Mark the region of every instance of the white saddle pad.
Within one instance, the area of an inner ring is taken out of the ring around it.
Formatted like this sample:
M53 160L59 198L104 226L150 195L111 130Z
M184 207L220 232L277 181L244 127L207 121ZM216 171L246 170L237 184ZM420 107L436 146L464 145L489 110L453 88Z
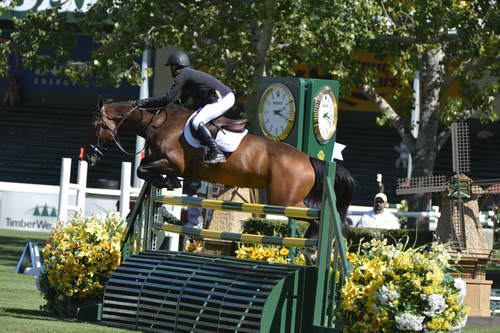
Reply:
M218 131L215 141L220 150L224 152L234 152L238 147L242 139L248 134L248 130L244 130L244 132L239 133L226 130ZM192 120L197 113L195 111L190 117L186 123L184 129L184 136L187 142L192 146L199 149L202 145L199 140L193 137L189 126Z

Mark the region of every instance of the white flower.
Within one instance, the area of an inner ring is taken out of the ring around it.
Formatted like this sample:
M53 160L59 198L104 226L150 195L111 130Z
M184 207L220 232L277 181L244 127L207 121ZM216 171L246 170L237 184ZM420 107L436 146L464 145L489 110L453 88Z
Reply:
M396 319L397 329L405 331L405 330L412 331L422 331L423 327L422 323L425 317L426 316L420 316L414 315L410 313L404 313L400 315L396 315Z
M382 305L388 305L391 307L393 307L392 301L398 298L399 298L399 293L395 290L389 290L384 284L378 291L376 295L378 299Z
M441 294L435 294L429 295L421 294L420 296L423 300L427 300L428 304L427 310L422 312L427 316L430 317L433 317L442 313L448 306L444 298Z
M459 289L459 295L458 300L459 304L462 304L467 292L466 287L466 283L463 279L459 278L455 278L454 281L454 287L458 289Z

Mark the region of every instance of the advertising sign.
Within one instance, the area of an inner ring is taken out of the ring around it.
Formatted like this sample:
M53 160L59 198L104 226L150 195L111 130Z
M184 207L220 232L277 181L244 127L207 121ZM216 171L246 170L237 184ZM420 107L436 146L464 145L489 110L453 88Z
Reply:
M68 93L89 94L112 95L136 97L139 95L139 87L128 84L124 82L120 87L100 87L91 80L88 86L77 84L73 82L66 77L57 76L57 70L47 73L43 73L36 69L27 68L22 65L22 59L15 53L13 53L10 60L10 73L14 76L21 86L23 91L27 92L46 91L50 91L56 93ZM94 51L99 47L93 40L91 36L86 35L78 36L78 45L72 49L71 54L72 61L81 62L90 60ZM6 88L8 83L8 78L0 78L0 88ZM9 39L10 33L2 33L3 39Z
M86 12L89 6L91 6L99 0L24 0L18 2L12 9L9 13L3 16L2 19L11 18L12 16L21 17L25 17L26 12L33 11L39 11L51 9L61 4L61 12L72 12L79 11ZM0 7L6 7L11 6L14 2L14 0L0 0Z
M50 232L54 227L57 221L58 201L58 192L52 193L17 192L5 191L0 193L0 229L8 229L43 232ZM116 203L117 199L107 198L87 198L85 208L85 216L93 216L91 215L103 216L109 213L117 211ZM70 203L75 202L75 196L70 196ZM58 186L54 186L55 190L58 191Z

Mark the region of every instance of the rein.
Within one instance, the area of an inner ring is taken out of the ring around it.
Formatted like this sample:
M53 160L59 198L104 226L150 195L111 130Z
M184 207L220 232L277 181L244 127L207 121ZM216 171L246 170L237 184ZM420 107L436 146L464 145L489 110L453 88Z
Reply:
M146 144L144 146L141 150L135 153L131 153L127 152L121 143L118 136L118 129L130 115L133 112L140 108L137 106L135 106L124 115L120 120L120 121L114 130L108 125L104 119L113 119L106 115L105 111L98 110L97 115L101 117L100 129L103 128L109 131L117 147L124 153L131 156L134 156L141 153L145 150ZM101 148L99 144L95 144L97 145L92 147L95 151L99 152L102 156ZM155 114L153 118L160 112L160 108Z

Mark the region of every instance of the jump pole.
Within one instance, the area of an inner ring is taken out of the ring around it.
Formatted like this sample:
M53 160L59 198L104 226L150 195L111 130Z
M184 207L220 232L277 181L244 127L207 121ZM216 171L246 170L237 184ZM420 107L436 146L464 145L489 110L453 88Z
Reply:
M83 214L85 207L85 200L87 180L87 175L88 165L86 161L80 160L78 162L77 184L70 183L71 171L71 158L63 158L61 167L60 188L58 206L58 220L63 221L68 220L68 210L73 210L81 212ZM68 205L69 193L71 189L77 190L76 205Z
M241 203L228 201L204 199L193 197L184 197L169 195L164 195L153 198L155 202L163 203L173 205L196 207L207 209L235 211L258 214L266 214L283 215L289 217L313 219L311 218L319 218L321 210L314 208L297 207L291 206L280 206L260 204L250 203Z
M274 237L251 234L234 233L210 230L205 230L192 227L182 226L166 223L161 226L153 226L154 229L172 232L196 237L212 239L235 241L244 243L267 244L289 247L309 248L316 246L318 243L317 239L296 238L290 237Z

